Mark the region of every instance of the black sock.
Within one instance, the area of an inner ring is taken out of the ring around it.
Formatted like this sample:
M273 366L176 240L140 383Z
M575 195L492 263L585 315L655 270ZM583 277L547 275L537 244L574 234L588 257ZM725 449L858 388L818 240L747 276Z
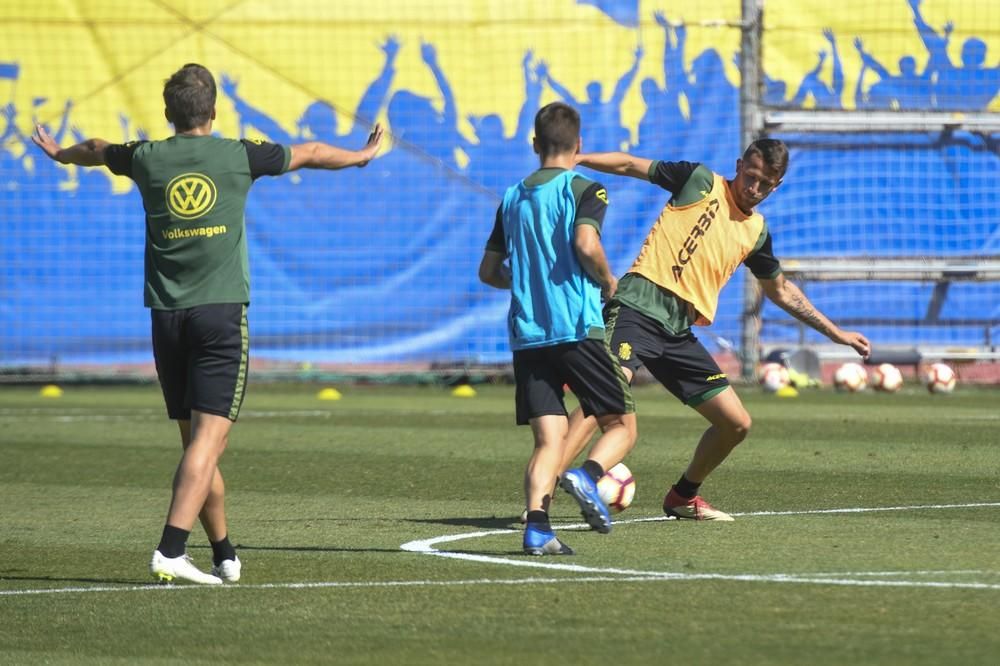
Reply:
M548 514L542 510L530 510L527 515L527 523L543 531L552 531Z
M164 527L159 545L157 549L164 557L173 558L181 556L185 554L186 546L186 541L190 532L167 524Z
M690 499L697 495L701 484L700 482L696 483L687 479L686 475L682 474L682 475L676 484L674 484L673 488L677 494L686 499Z
M600 464L593 460L588 459L583 463L582 468L592 480L595 483L604 476L605 472L603 468Z
M224 560L235 560L236 556L235 548L231 543L226 535L219 541L209 541L213 551L213 565L220 565Z

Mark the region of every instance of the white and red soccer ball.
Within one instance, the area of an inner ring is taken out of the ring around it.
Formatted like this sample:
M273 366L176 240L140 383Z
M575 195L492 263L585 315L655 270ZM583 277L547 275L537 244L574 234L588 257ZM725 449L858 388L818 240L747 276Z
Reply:
M868 377L867 372L863 366L857 363L850 362L842 365L837 369L834 375L834 386L839 391L852 393L862 391L866 388L868 381Z
M949 393L954 390L956 383L956 376L954 370L949 366L943 363L933 363L927 369L924 376L924 381L927 388L930 393L935 394Z
M633 502L636 487L634 478L628 467L623 463L619 463L606 471L605 475L597 481L597 489L601 498L612 513L618 513L626 509Z
M783 365L772 361L761 366L759 373L759 382L761 386L765 391L773 393L785 387L790 385L790 375L788 369Z
M872 387L879 391L891 393L897 391L902 387L903 381L902 373L897 367L889 363L882 363L873 369L870 375Z

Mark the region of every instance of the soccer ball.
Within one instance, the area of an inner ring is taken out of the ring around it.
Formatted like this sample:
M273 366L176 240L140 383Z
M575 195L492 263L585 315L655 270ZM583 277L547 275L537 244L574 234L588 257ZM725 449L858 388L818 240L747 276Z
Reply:
M951 367L943 363L933 363L927 370L925 376L925 383L929 392L933 393L949 393L953 391L956 383L956 377L954 372Z
M863 366L857 363L850 362L842 365L836 370L834 377L834 382L835 388L839 391L852 392L856 392L864 390L867 384L867 373Z
M790 377L788 369L784 365L774 362L770 362L761 366L759 377L760 384L765 391L773 393L782 388L790 385Z
M891 364L887 363L882 363L873 370L871 375L872 385L876 390L887 392L896 392L901 388L903 381L902 375L898 368Z
M597 483L597 489L601 498L612 513L618 513L624 510L632 503L635 493L635 480L629 468L622 462L609 469Z

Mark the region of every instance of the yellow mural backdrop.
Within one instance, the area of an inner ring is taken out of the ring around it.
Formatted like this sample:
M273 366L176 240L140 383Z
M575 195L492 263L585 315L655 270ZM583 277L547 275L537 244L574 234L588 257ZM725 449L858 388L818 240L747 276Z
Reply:
M238 80L241 93L290 130L308 103L322 98L337 108L344 129L366 85L374 79L384 60L378 44L394 34L402 44L393 85L440 101L438 89L419 52L423 39L433 44L458 101L460 131L469 136L468 116L498 113L511 133L524 95L520 63L527 49L549 64L551 73L581 98L589 80L601 81L607 92L630 66L636 46L646 49L637 81L649 76L663 84L663 32L653 19L656 10L688 25L687 63L708 47L721 53L731 83L739 82L733 57L739 46L739 1L708 2L685 0L639 3L639 27L622 27L593 6L566 0L344 0L329 2L298 0L65 0L9 0L0 6L0 62L19 65L19 78L0 80L0 102L19 108L17 123L24 133L31 130L31 109L44 121L57 121L68 99L73 105L71 122L87 134L120 139L120 113L154 137L169 133L160 96L163 80L183 63L198 62ZM856 35L893 72L899 57L911 53L922 67L928 55L913 25L913 13L905 0L883 2L798 0L766 4L765 69L770 76L787 82L790 96L803 74L814 66L819 50L829 47L821 32L829 26L836 34L845 77L843 105L851 108L860 59L851 43ZM957 64L963 41L974 34L988 44L988 65L1000 60L1000 4L993 0L925 0L920 6L927 23L938 29L950 21L954 26L948 53ZM622 121L633 130L644 109L636 82L622 106ZM237 134L237 117L221 96L217 129L228 136ZM542 103L555 98L547 88Z

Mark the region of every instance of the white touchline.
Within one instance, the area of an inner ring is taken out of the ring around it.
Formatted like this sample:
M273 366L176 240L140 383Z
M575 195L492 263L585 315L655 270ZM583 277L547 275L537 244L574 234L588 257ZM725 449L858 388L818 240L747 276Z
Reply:
M858 579L858 576L878 576L927 575L935 572L861 572L818 574L807 573L769 574L695 574L679 572L663 572L586 566L524 558L521 559L437 550L436 546L461 540L506 534L518 534L520 530L503 529L436 537L408 542L401 545L401 550L445 558L518 567L596 574L608 574L635 577L645 577L650 580L725 580L761 582L803 583L835 585L952 588L1000 590L1000 583L919 581ZM739 517L846 514L873 512L993 507L1000 507L1000 502L897 506L891 507L856 507L852 508L732 513ZM658 516L614 521L619 524L666 521L671 519L665 516ZM560 525L558 529L590 529L584 522L567 525ZM942 575L971 573L965 570L952 572L938 572ZM998 572L978 572L986 574Z
M135 592L225 591L287 589L366 588L406 587L439 587L481 585L510 585L607 582L659 580L648 576L625 578L618 576L593 576L585 577L498 579L440 580L349 581L248 584L244 583L228 585L161 585L157 584L143 585L102 586L0 590L0 597L53 594Z

